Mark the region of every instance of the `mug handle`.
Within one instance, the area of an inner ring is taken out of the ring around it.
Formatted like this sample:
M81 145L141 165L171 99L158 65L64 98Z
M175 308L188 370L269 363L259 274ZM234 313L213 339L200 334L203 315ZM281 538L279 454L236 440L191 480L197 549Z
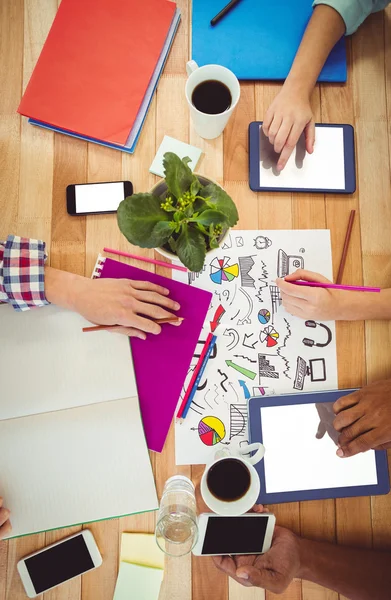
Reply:
M186 62L186 67L187 75L190 76L195 70L199 68L198 64L193 60Z
M256 465L263 458L265 454L265 447L260 443L254 443L248 445L244 447L239 448L238 450L241 455L245 455L254 451L256 451L254 455L250 457L245 456L245 460L252 465Z

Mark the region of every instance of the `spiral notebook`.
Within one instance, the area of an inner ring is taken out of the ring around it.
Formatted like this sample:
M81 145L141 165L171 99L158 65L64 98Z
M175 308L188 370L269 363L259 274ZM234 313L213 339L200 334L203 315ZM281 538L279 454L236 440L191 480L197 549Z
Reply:
M179 328L168 324L163 326L161 334L157 336L149 335L145 341L135 338L130 340L139 396L140 406L148 448L157 452L162 451L202 328L212 297L211 293L108 258L99 256L93 273L93 278L123 278L148 281L166 287L170 292L170 297L176 300L182 306L178 314L185 319Z

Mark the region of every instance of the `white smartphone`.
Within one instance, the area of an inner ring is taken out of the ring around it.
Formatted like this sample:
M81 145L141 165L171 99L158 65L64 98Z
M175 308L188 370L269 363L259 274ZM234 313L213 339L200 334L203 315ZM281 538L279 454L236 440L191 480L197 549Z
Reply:
M276 520L274 515L269 513L260 514L256 513L249 513L238 516L222 516L211 513L205 513L200 515L198 523L199 533L198 540L193 550L193 554L200 556L229 555L262 554L270 549Z
M22 580L27 596L33 598L63 583L80 575L85 572L99 567L102 563L102 558L92 533L88 530L84 530L76 534L64 539L25 557L18 562L17 568Z

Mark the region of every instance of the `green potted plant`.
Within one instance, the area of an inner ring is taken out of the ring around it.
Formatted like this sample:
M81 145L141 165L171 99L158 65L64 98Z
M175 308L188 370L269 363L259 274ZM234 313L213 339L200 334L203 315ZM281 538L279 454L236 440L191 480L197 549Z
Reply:
M187 156L181 160L176 154L168 152L164 156L165 179L154 187L150 193L138 193L126 198L120 203L117 214L119 228L129 242L143 248L155 248L169 258L178 258L189 270L198 272L202 270L207 252L217 248L231 227L237 223L238 219L237 209L232 199L220 186L206 178L194 174L188 166L190 160Z

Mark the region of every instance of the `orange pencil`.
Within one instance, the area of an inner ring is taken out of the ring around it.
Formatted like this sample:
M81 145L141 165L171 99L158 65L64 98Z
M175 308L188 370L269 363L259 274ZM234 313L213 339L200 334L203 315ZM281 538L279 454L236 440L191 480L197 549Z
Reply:
M121 327L121 325L96 325L98 326L85 327L81 330L84 332L99 331L108 330L112 328L119 327ZM171 323L179 321L182 322L184 319L181 317L174 317L170 318L166 317L168 318L163 318L154 320L154 322L158 324Z

